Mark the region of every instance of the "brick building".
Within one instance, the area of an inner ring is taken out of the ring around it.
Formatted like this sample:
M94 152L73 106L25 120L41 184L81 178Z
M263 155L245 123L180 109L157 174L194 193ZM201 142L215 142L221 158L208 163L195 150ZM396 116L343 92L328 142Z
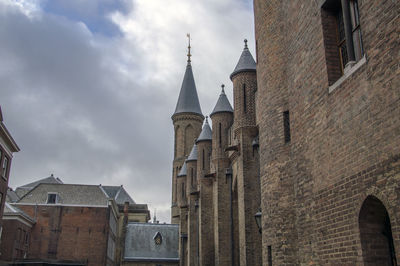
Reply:
M204 121L193 76L189 50L189 58L175 112L172 116L175 138L172 184L171 221L180 225L180 265L397 265L400 254L400 75L399 64L400 2L390 0L380 1L364 0L268 1L254 0L257 64L246 46L231 77L233 84L233 110L223 90L211 115L213 129ZM261 207L261 236L253 217Z
M121 217L126 216L130 221L147 222L150 218L146 204L136 204L122 186L83 185L71 184L65 184L59 179L51 176L17 188L13 194L11 189L9 199L15 199L7 204L9 211L5 213L4 222L4 228L5 240L0 246L1 253L0 257L2 261L16 262L22 265L29 265L33 263L40 263L44 265L53 265L57 264L74 265L118 265L121 260L120 244L123 236L120 225Z
M9 132L5 126L3 122L3 117L0 105L0 242L1 244L2 228L3 230L2 223L2 219L6 198L10 173L12 157L14 152L18 152L20 150L16 143Z
M388 0L383 1L363 0L269 1L254 0L255 34L257 46L257 77L256 114L259 131L261 187L263 265L395 265L400 263L400 73L399 63L400 2Z
M207 118L202 128L204 117L202 113L193 76L190 55L190 44L188 62L175 111L172 117L175 133L175 149L173 166L172 189L172 222L180 224L180 265L261 265L261 238L254 216L260 207L259 161L258 152L258 130L256 125L255 94L257 89L256 64L249 50L245 40L245 45L236 67L230 77L233 83L234 110L227 97L223 86L215 106L210 115L214 129L212 131Z

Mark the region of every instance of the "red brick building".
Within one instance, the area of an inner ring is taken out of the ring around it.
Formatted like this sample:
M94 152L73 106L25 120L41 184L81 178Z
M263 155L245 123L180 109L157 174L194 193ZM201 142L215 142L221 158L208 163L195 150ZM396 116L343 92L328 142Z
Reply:
M116 254L120 243L119 220L123 214L121 210L123 205L131 206L128 210L131 216L137 219L148 221L150 217L146 204L136 204L122 186L81 185L71 184L64 184L58 179L52 176L17 188L15 194L19 197L14 203L6 203L13 213L8 212L4 225L4 231L7 236L4 243L0 246L1 260L27 265L34 263L41 263L45 265L61 264L86 265L115 265L119 259ZM17 232L21 229L22 234L26 233L24 238ZM27 223L28 219L32 223L29 227Z
M8 182L10 174L11 164L13 153L19 151L19 148L9 132L5 126L3 122L3 118L1 108L0 106L0 240L1 242L2 228L2 219L6 198L8 186Z

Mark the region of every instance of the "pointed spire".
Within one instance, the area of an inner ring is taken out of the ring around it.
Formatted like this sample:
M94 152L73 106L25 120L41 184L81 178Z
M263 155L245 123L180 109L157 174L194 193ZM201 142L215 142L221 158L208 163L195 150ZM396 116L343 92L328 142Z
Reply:
M188 62L184 76L179 96L175 111L173 116L180 113L192 113L197 114L203 117L200 105L196 87L194 79L191 65L190 42L190 34L188 34L189 42L188 58Z
M193 147L190 154L187 159L186 161L193 161L197 160L198 156L198 151L196 143L193 146Z
M187 170L186 161L185 161L178 175L176 176L179 177L186 176L187 174Z
M211 116L217 113L224 112L228 112L233 113L233 109L225 93L224 89L225 85L223 83L221 86L222 88L221 93L217 102L211 114L209 115Z
M190 48L191 50L190 41L190 33L187 33L188 41L188 55L187 53L188 59L187 61L188 63L189 66L191 62L191 57Z
M201 141L211 141L212 139L212 131L209 125L208 120L208 116L206 116L206 119L204 125L200 134L196 142L197 143Z
M233 77L234 76L239 73L244 72L255 72L256 70L256 63L248 48L247 41L247 39L245 39L244 42L244 47L243 51L235 68L233 72L230 76L231 81Z

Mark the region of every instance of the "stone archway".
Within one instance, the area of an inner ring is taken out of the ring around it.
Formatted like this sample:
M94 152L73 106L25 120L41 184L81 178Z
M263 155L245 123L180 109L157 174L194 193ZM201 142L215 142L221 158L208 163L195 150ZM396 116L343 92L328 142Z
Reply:
M377 198L373 196L368 196L365 200L361 208L359 215L359 222L360 236L363 260L365 266L373 265L392 266L397 265L391 227L390 219L387 210L381 201Z

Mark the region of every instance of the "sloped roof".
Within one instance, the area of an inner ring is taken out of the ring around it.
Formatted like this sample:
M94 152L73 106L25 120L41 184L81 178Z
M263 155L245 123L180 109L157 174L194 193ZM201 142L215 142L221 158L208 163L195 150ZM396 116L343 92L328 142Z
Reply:
M199 136L196 141L196 143L200 142L201 141L205 141L212 140L212 131L209 125L208 121L208 117L207 116L201 132Z
M124 260L127 261L161 261L165 262L169 261L174 262L179 262L179 225L175 224L163 224L141 223L128 223L126 230ZM161 238L161 241L156 241L156 238Z
M198 156L198 151L197 146L198 145L194 144L190 153L186 161L192 161L197 160Z
M183 164L183 165L178 175L177 176L179 177L188 175L187 174L187 169L186 160Z
M192 68L190 63L188 63L186 69L179 96L175 111L173 116L180 113L193 113L198 114L202 116L202 113L199 100L195 83L193 75Z
M98 206L107 206L108 198L101 188L97 185L64 184L51 184L41 183L31 190L18 201L18 204L26 203L35 204L46 204L47 202L48 193L54 192L58 194L58 204L73 205Z
M213 110L211 114L209 115L211 116L217 113L226 112L228 112L233 113L233 109L225 93L224 89L224 85L222 85L222 88L221 93Z
M14 191L10 188L7 189L6 201L11 202L15 202L19 200L19 196L17 195L15 191Z
M245 44L243 51L236 66L234 70L230 76L231 81L233 77L233 76L239 73L244 72L255 72L256 70L256 63L247 46L247 41L246 39L244 40Z
M22 197L36 186L43 183L46 184L63 184L63 183L60 178L56 177L55 178L53 174L51 174L51 176L35 181L31 183L26 184L16 188L15 192L20 198Z
M16 206L11 203L6 202L5 205L4 210L3 217L19 215L23 217L27 220L32 223L36 223L35 219L30 216Z

